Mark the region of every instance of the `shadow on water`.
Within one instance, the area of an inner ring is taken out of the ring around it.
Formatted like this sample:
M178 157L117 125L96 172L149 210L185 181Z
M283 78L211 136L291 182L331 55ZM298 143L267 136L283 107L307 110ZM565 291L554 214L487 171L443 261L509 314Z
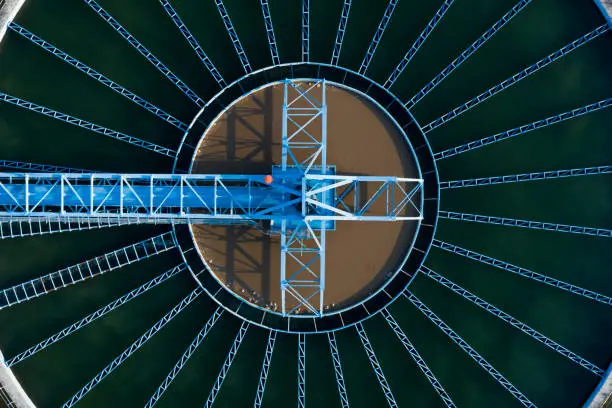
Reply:
M273 149L281 146L274 142L272 137L275 117L274 88L266 88L261 92L247 96L248 107L239 102L226 111L215 126L224 127L220 132L211 127L202 143L194 169L198 173L269 174L273 165ZM212 269L224 275L224 283L246 298L255 293L263 300L268 301L270 297L271 245L271 237L249 222L244 225L231 225L227 226L201 225L193 228L198 241L204 245L209 256L206 261Z
M274 93L272 88L265 88L263 92L246 97L256 106L237 106L230 107L216 126L224 126L224 132L211 132L202 143L202 151L198 153L198 160L195 168L198 173L265 174L269 173L273 164L272 149L281 146L272 141L274 114Z

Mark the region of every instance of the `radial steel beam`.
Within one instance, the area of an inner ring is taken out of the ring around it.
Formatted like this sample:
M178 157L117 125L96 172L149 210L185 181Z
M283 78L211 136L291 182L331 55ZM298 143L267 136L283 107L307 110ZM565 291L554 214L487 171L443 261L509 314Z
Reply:
M303 213L306 221L325 220L389 221L403 220L408 221L422 220L422 214L420 202L422 198L423 180L392 177L328 175L308 174L304 178L304 184L302 197L303 205ZM335 198L330 204L325 202L325 198L328 194Z
M253 71L246 54L231 20L223 3L222 0L215 0L216 7L220 14L223 22L237 54L244 70L247 74Z
M468 300L479 307L521 331L547 347L560 354L594 374L600 377L604 376L604 370L576 354L565 347L554 341L522 322L479 297L473 294L454 282L442 276L425 266L420 266L421 273L450 290Z
M185 222L198 223L256 220L289 220L298 226L315 222L342 220L381 221L421 220L422 180L392 177L307 174L300 178L295 171L279 175L280 181L267 184L265 175L199 174L124 174L102 173L0 173L0 219L62 218L73 222L78 219L115 218L140 222L163 223Z
M440 182L439 189L451 189L469 187L484 186L509 183L515 183L529 181L544 180L561 178L607 174L612 173L612 166L598 166L596 167L590 167L548 171L507 175L481 178L446 181Z
M168 323L197 298L203 292L202 288L198 286L167 313L139 338L127 348L109 364L104 368L91 380L84 386L71 398L62 405L62 408L68 408L73 406L77 403L84 397L107 376L117 368L143 345L152 338Z
M383 309L382 314L385 319L403 345L410 354L413 359L441 399L447 408L452 408L456 407L453 401L436 377L432 371L420 355L417 350L408 338L400 326L387 309Z
M335 375L338 389L340 397L342 408L349 408L349 401L344 378L340 357L336 340L335 332L328 332L328 339L333 362Z
M191 47L195 52L204 66L210 73L221 88L226 87L226 82L213 63L204 51L183 21L168 0L159 0L162 6L166 12L180 31Z
M294 227L292 231L287 230L287 220L281 220L281 267L281 310L283 315L301 314L308 313L318 316L322 315L324 311L326 227L325 222L321 223L319 229L313 229L309 223L305 221Z
M170 278L187 269L186 264L181 264L157 276L151 280L97 310L65 328L24 351L6 360L6 365L10 367L15 365L45 349L91 323L99 319L139 296L156 287Z
M169 123L182 131L187 130L187 125L181 121L120 85L95 70L39 37L15 23L10 23L9 28L16 33L29 40L51 54L71 65L95 80L153 114L157 117Z
M371 41L369 45L368 49L360 66L358 73L364 76L372 60L377 48L388 25L399 0L390 0L384 12L383 16Z
M268 43L272 60L273 65L275 66L280 64L280 60L278 50L278 48L275 36L271 14L269 6L268 0L260 0L263 15L264 19Z
M163 381L158 387L147 403L145 404L145 408L152 408L159 400L182 369L187 363L204 339L206 338L210 331L217 322L223 313L222 307L218 307L191 343Z
M282 148L281 155L283 172L287 171L288 166L295 166L304 174L309 172L315 166L326 169L327 116L326 85L325 80L315 80L307 83L288 79L283 81L284 89L284 100L282 110ZM306 152L305 158L300 157L297 151Z
M465 352L479 365L489 373L492 377L518 400L524 406L533 408L537 407L532 402L511 383L483 357L475 350L460 336L453 330L432 311L419 299L412 293L408 291L403 294L411 302L432 322Z
M449 8L453 4L454 0L445 0L432 18L400 62L384 83L384 88L388 89L393 86L402 73L435 28L442 19L444 15Z
M133 36L115 19L96 2L93 0L82 0L88 5L118 33L159 71L200 108L204 106L205 102L181 80L165 65L156 57Z
M298 337L298 402L298 408L306 408L306 341L305 334L299 332Z
M501 269L538 282L546 284L577 295L582 296L606 305L612 305L612 297L607 296L569 283L558 280L553 278L500 260L445 242L435 239L433 245L439 248L482 263Z
M436 160L440 160L473 150L536 130L550 126L564 121L582 116L592 112L598 111L612 106L612 98L608 98L597 102L537 121L503 132L484 138L461 145L436 153L434 156Z
M454 60L407 102L405 104L406 108L411 109L445 79L456 69L471 56L490 39L503 27L524 9L527 5L531 3L531 0L520 0L517 4L480 37L475 41Z
M525 220L481 215L446 211L439 211L439 217L447 219L497 225L519 227L539 230L563 232L569 233L602 237L612 238L612 230L606 229L577 226Z
M268 185L263 175L214 175L138 174L118 174L98 173L94 174L60 173L0 173L0 217L44 218L59 217L74 220L81 218L85 219L108 218L138 219L142 221L171 222L182 219L194 222L245 220L278 218L280 213L286 208L291 208L300 202L300 191L286 187L281 183ZM293 199L283 200L286 195Z
M443 125L492 97L522 80L534 74L540 70L552 64L573 51L595 39L607 32L611 28L606 24L604 24L549 55L480 94L463 104L457 107L428 124L422 127L422 130L427 133Z
M352 0L344 0L343 6L339 23L338 29L337 29L335 41L331 61L331 65L336 66L338 65L338 63L347 26Z
M0 291L0 310L39 297L48 293L122 267L129 264L151 257L174 248L175 246L171 231L118 249L86 261L10 287Z
M176 156L176 151L168 148L121 133L87 121L34 103L29 101L0 92L0 100L11 104L58 120L90 131L128 143L138 147L171 157Z
M301 43L302 57L302 62L310 62L310 0L302 0L302 9L301 13L302 19Z
M90 230L138 224L138 220L110 218L88 219L79 218L71 220L58 217L40 218L28 218L24 219L20 217L16 219L0 217L0 239L17 238L44 235L56 233Z
M210 408L212 407L232 364L236 355L237 355L239 348L243 341L249 327L249 323L244 320L227 355L223 365L220 371L208 397L204 405L205 408Z
M357 323L355 327L364 348L368 356L368 358L381 387L390 408L397 408L398 405L392 393L390 386L385 377L380 364L372 346L361 323Z
M269 370L274 349L277 332L270 329L267 343L264 357L262 367L259 378L258 386L257 390L254 404L254 408L261 408L262 403L268 376Z
M4 160L0 160L0 168L3 168L19 170L27 172L32 172L55 173L59 172L68 173L94 173L94 171L84 169L61 166L43 164L27 162Z

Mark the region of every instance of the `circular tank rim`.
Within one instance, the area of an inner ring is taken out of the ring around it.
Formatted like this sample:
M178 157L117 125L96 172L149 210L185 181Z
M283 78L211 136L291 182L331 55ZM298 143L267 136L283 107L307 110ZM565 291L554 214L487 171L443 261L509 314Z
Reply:
M413 124L417 127L424 144L415 147L408 139L408 144L411 150L415 154L420 178L430 177L435 183L435 192L433 192L435 203L435 212L433 224L424 224L432 228L431 237L424 250L418 249L423 255L411 275L402 269L413 250L416 241L419 237L423 223L419 222L417 233L414 237L406 257L392 277L388 279L372 294L346 310L342 310L319 317L309 315L285 316L275 313L278 317L287 321L286 328L272 327L262 322L271 311L247 302L220 283L214 274L209 271L199 252L197 256L204 266L204 270L196 272L185 255L186 252L194 249L192 234L189 233L191 245L186 251L182 248L179 228L186 227L181 225L173 225L177 245L181 250L181 255L193 277L216 303L235 316L263 328L289 333L321 333L338 330L355 325L378 313L396 300L406 289L410 285L429 252L438 225L439 197L440 193L437 167L430 144L419 123L398 97L373 80L350 69L325 63L297 62L268 66L248 73L233 81L208 100L191 122L184 134L176 154L173 166L173 174L179 171L178 163L185 146L195 150L194 146L186 144L187 138L201 116L212 103L216 102L232 87L239 86L243 93L237 98L233 98L232 102L249 94L242 87L240 83L256 75L272 71L281 68L290 68L293 75L294 70L302 67L311 68L316 68L318 75L322 67L338 71L344 72L344 80L349 75L365 80L369 85L368 89L375 87L391 98L393 102L401 105L403 112L409 116L410 121L405 127ZM400 272L410 276L402 290L392 296L384 290L400 276ZM373 102L391 118L398 128L403 130L392 113L372 97L353 87L342 84L346 88L361 95L366 96L369 101ZM422 173L422 166L415 152L424 147L432 160L430 172ZM212 276L220 286L213 295L201 282L198 276L204 272ZM383 307L379 307L372 313L366 308L365 303L384 293L389 299ZM264 313L260 322L246 317L238 312L243 304ZM217 296L222 287L233 298L240 303L235 310L220 301ZM338 316L342 322L337 327L326 329L319 329L315 321ZM345 324L341 314L350 311L355 311L360 307L364 308L367 315ZM306 321L312 319L314 330L291 329L291 320L297 320ZM189 167L181 169L181 173L188 172L193 161L193 153L189 161ZM279 81L279 79L256 87L258 89ZM210 122L214 122L220 115L216 115ZM422 196L422 201L426 201L425 192ZM223 106L222 112L226 110L228 106ZM311 80L316 78L306 77ZM401 132L406 137L406 132ZM335 84L339 83L329 80Z
M400 133L411 153L416 166L419 178L422 178L421 168L413 147L404 129L397 123L396 119L375 100L370 96L358 90L336 82L323 79L324 81L332 86L340 88L346 91L354 93L374 104L393 124ZM415 232L409 245L398 265L391 269L396 269L391 277L385 280L385 282L369 295L354 303L340 309L335 309L328 313L323 313L322 316L329 316L347 311L352 308L360 306L383 290L387 282L400 273L408 258L421 227L421 220L418 220ZM237 103L255 93L272 86L282 84L283 80L273 81L255 88L242 95L229 104L209 123L195 147L188 173L191 173L198 154L198 150L201 144L205 141L206 135L209 131L223 115ZM251 306L266 312L274 314L283 317L282 313L267 309L247 301L230 289L226 287L206 261L197 243L191 227L190 230L195 249L202 259L203 263L216 280L231 294L239 300L247 303ZM317 81L313 78L291 78L292 81ZM312 315L292 315L292 318L312 318ZM424 199L424 195L421 193L420 202L420 208L423 209ZM205 106L201 111L205 111Z

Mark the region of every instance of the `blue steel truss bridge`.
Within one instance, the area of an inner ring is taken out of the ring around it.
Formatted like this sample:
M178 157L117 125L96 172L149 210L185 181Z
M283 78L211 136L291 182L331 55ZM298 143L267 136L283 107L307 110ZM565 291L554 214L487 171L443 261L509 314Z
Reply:
M288 407L434 407L600 407L611 394L612 280L609 276L612 202L610 115L612 96L611 20L602 3L536 0L475 1L345 0L179 0L24 2L0 0L0 395L7 406L122 406Z

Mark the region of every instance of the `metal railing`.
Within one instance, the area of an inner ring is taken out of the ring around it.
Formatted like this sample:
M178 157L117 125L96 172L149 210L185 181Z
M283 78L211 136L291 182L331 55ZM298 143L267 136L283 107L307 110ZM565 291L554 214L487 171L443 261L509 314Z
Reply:
M12 408L17 407L17 406L5 390L3 386L0 383L0 407ZM0 8L5 2L5 0L0 0Z

